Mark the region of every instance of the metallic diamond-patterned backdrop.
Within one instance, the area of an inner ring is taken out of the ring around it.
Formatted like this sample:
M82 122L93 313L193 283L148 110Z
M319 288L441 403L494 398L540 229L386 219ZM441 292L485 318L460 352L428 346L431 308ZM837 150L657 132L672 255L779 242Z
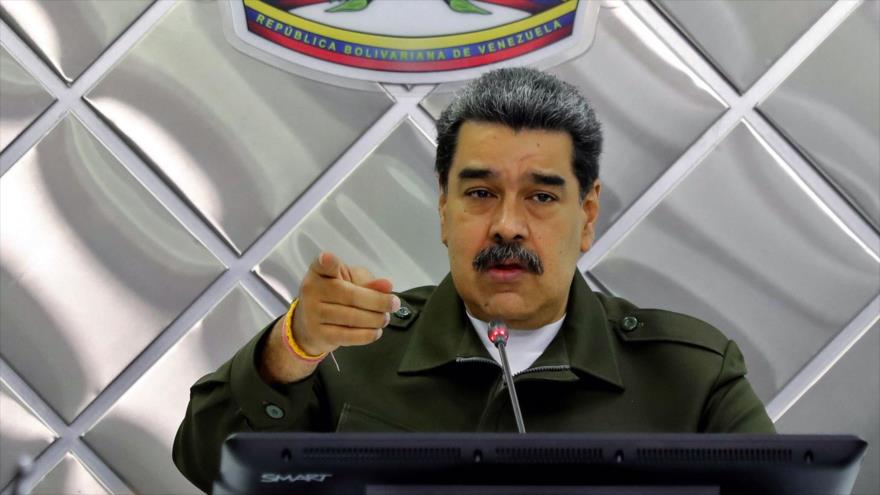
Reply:
M880 114L876 111L878 106L865 103L878 100L877 93L880 83L880 2L870 1L862 5L760 106L760 110L773 120L816 165L834 183L863 211L874 226L880 228L880 155ZM857 73L862 77L851 77Z
M73 455L67 454L33 489L32 494L37 495L52 495L78 493L82 494L101 495L109 493Z
M815 0L808 2L797 0L776 0L772 2L740 1L727 1L657 0L658 6L670 15L670 19L676 23L734 85L742 92L753 83L833 4L833 0Z
M36 117L46 109L52 100L48 93L16 62L6 49L0 46L0 107L3 111L0 121L0 152L33 122Z
M198 492L175 468L168 453L172 447L177 424L184 414L189 396L189 386L204 374L204 370L216 369L233 353L252 337L254 330L264 327L272 318L242 286L236 286L166 354L126 392L97 425L86 434L85 439L137 492L179 493Z
M333 252L351 264L367 267L376 277L388 277L399 288L433 284L447 273L448 265L440 238L440 229L437 208L438 187L433 172L433 146L411 121L404 121L390 133L371 154L292 231L255 270L286 300L292 300L308 267L324 246L332 246Z
M35 456L35 493L187 493L196 491L172 466L169 447L188 400L188 385L226 359L288 303L313 255L325 248L394 281L397 290L438 281L448 268L436 221L433 124L456 86L376 87L376 91L357 91L311 81L250 59L227 44L219 3L207 0L0 0L0 367L0 488L7 494L18 455ZM603 201L597 243L579 264L594 286L647 307L662 307L702 317L738 341L749 365L751 379L780 431L856 433L871 445L854 493L880 493L878 376L880 278L880 1L820 0L751 1L617 0L603 2L591 51L550 70L583 90L606 127L606 146L602 161Z
M23 403L16 397L12 393L4 382L0 381L0 436L2 437L3 447L0 451L0 484L7 485L15 474L18 457L23 455L36 456L55 440L55 435L33 415Z

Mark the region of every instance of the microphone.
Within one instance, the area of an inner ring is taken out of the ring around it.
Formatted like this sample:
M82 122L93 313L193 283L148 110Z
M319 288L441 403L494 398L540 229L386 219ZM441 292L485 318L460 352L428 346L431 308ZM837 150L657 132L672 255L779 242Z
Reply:
M494 320L489 323L488 330L488 339L498 348L500 355L504 378L508 388L518 431L520 433L526 433L520 408L505 348L508 338L508 330L506 325L502 322L498 320Z

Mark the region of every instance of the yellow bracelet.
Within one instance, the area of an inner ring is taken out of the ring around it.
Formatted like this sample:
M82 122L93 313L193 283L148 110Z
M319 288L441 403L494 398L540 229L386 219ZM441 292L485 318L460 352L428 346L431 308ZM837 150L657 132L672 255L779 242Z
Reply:
M326 357L328 353L326 352L319 355L310 355L303 351L296 342L293 336L292 325L292 320L295 308L300 300L296 299L292 303L290 308L285 318L284 326L288 345L289 348L297 358L310 362L319 362Z

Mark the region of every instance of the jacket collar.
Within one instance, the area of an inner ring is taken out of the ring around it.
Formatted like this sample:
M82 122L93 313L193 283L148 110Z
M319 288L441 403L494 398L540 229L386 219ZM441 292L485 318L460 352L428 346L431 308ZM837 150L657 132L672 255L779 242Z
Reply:
M604 310L598 298L588 287L582 276L576 272L571 285L565 320L558 334L545 351L531 367L546 366L567 366L573 370L593 377L622 389L623 385L612 340L612 333ZM491 358L467 318L463 303L455 289L451 276L447 275L434 291L410 329L412 335L398 370L401 373L414 373L429 370L455 361L459 358L478 357Z

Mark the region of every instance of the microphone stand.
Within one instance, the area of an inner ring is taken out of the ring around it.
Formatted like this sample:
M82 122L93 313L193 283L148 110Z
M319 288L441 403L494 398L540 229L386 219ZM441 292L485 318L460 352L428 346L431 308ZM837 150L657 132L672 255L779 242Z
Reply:
M508 388L511 402L517 427L519 433L526 433L520 408L506 352L506 345L508 338L508 333L506 325L499 321L493 321L489 323L488 335L490 340L499 350L504 378Z

